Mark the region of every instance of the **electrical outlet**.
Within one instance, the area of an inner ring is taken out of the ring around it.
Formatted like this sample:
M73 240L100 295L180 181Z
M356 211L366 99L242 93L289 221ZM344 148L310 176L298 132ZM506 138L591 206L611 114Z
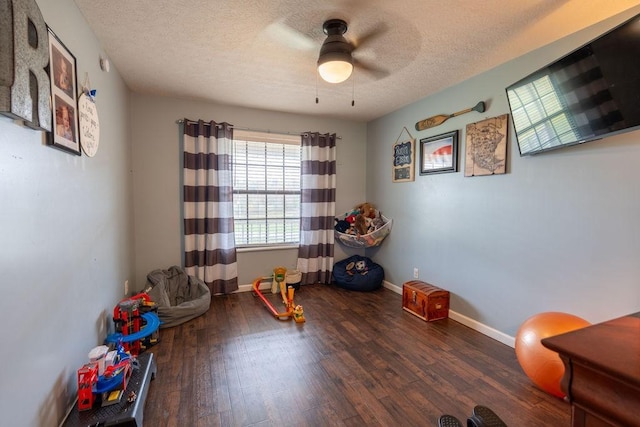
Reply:
M124 293L126 297L129 293L129 281L127 280L125 280L124 285Z
M413 275L414 279L418 279L419 277L419 270L418 268L414 268L413 271Z

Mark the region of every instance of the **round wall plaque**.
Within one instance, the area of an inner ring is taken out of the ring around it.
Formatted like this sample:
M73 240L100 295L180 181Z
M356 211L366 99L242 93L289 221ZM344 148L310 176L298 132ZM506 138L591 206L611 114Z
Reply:
M100 128L97 110L95 102L88 96L84 92L80 96L78 103L80 134L80 142L83 150L87 156L92 157L96 154L99 144L99 138Z

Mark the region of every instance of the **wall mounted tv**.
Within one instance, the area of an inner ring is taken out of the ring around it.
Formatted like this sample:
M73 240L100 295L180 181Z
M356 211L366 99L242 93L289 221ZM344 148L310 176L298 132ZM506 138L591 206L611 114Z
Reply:
M640 128L640 14L614 29L545 67L506 88L509 105L512 115L515 132L521 156L529 155L590 141Z

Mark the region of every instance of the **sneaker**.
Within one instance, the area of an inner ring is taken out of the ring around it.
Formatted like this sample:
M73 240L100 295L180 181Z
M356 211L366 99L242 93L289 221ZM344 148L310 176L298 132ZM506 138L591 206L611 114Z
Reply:
M438 427L464 427L462 423L456 417L449 415L443 415L439 417L438 422Z
M467 421L467 427L507 427L505 423L499 418L497 414L487 407L478 405L473 408L473 412L471 417Z

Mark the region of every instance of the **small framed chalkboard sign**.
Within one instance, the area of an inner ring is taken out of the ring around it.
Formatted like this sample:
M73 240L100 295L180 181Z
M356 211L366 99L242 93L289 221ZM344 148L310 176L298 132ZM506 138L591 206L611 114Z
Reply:
M393 156L392 179L393 182L407 182L414 181L415 177L415 140L409 133L408 138L402 139L399 137L393 146Z

